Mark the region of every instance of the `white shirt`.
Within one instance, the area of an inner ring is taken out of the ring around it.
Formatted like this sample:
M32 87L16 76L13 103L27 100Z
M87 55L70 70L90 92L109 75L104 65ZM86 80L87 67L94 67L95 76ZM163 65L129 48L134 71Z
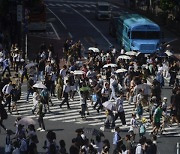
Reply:
M66 75L66 70L65 69L61 69L59 75L60 73L60 75L62 78L63 80Z
M6 84L3 88L2 90L3 94L10 94L12 89L13 89L12 85Z
M117 98L116 103L116 107L118 112L123 112L124 111L123 104L123 99L121 98Z
M48 65L45 67L45 72L49 74L51 73L52 67Z
M33 95L33 104L37 104L38 102L38 97L39 99L38 95L39 96L37 92L34 92Z
M142 147L140 143L138 143L136 149L136 153L134 154L143 154L143 152Z

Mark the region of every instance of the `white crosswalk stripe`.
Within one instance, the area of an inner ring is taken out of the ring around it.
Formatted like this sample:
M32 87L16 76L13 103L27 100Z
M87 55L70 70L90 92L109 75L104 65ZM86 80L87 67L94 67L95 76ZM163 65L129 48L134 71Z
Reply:
M56 6L62 7L63 5L62 4L58 4L57 2Z
M88 106L89 112L90 115L85 118L87 119L81 119L79 112L81 110L80 107L79 96L75 96L75 100L69 102L71 108L70 110L66 109L66 104L62 106L62 108L59 107L60 102L57 98L53 97L51 99L54 105L52 107L50 104L50 110L51 112L46 114L44 118L45 119L52 121L71 122L79 124L84 124L92 126L103 126L106 116L104 111L97 113L97 111L93 109L93 108L90 101L86 101L88 102ZM35 115L32 115L31 111L32 109L33 104L32 100L32 96L28 97L30 98L28 103L24 100L26 100L26 93L23 92L20 100L18 104L18 111L20 115L24 116L28 116L34 118L35 118ZM134 105L129 105L125 100L124 105L124 107L127 125L128 126L122 126L121 122L119 118L116 121L116 125L121 127L122 128L129 129L130 122L131 116L134 111L133 110ZM162 134L166 135L180 133L177 124L174 124L170 127L165 128L165 132ZM149 114L148 112L144 112L143 117L145 117L147 120L149 116ZM152 131L152 127L150 124L147 128L147 132L151 132ZM19 115L12 114L12 116L17 116Z
M53 7L57 5L50 3L49 3L48 6L52 6Z

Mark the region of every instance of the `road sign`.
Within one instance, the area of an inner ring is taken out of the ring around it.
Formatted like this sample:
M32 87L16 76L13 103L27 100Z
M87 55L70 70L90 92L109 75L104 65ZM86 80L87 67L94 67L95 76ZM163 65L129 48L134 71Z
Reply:
M20 22L22 21L22 5L17 5L17 21Z

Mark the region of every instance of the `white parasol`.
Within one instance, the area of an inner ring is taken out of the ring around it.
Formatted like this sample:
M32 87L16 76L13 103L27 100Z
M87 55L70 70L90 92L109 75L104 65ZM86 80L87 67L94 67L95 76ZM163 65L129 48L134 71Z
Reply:
M81 70L76 70L72 73L75 75L81 75L85 74L85 72Z
M102 67L104 68L113 67L111 68L117 67L117 64L115 64L109 63L111 64L106 64Z
M41 82L39 82L33 85L34 88L42 89L46 89L47 87Z
M99 49L94 47L91 47L87 49L90 50L94 52L100 52L100 50Z
M123 68L116 70L115 73L120 73L127 72L127 70Z
M114 103L111 101L107 101L103 103L104 108L105 108L112 111L114 110Z
M136 56L137 54L137 52L133 51L129 51L124 54L131 56Z
M132 58L126 55L120 55L117 59L117 60L122 59L127 59L127 60Z
M37 63L31 62L33 63L28 63L25 67L25 68L29 68L33 67L37 65Z
M168 50L166 50L165 54L170 57L171 56L174 54Z

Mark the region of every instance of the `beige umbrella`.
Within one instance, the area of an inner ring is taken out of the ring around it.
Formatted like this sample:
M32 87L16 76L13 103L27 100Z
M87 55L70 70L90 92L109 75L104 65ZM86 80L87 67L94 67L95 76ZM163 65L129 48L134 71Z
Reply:
M76 70L73 72L71 72L75 75L81 75L85 74L85 72L81 70Z
M120 55L117 59L117 60L122 59L127 59L125 60L131 59L131 57L126 55Z
M124 54L131 56L136 56L137 54L137 52L133 51L129 51Z
M35 125L36 123L32 118L28 117L25 117L23 118L17 122L18 126L20 124L26 126L31 125L31 124Z
M102 67L104 68L108 68L109 66L113 68L118 66L116 65L118 64L114 64L110 63L111 64L106 64Z
M120 73L127 72L127 70L123 68L116 70L115 73Z
M99 49L94 47L90 47L90 48L87 49L90 50L94 52L98 52L97 53L101 51Z
M34 88L42 89L46 89L47 87L41 82L39 82L33 85Z

